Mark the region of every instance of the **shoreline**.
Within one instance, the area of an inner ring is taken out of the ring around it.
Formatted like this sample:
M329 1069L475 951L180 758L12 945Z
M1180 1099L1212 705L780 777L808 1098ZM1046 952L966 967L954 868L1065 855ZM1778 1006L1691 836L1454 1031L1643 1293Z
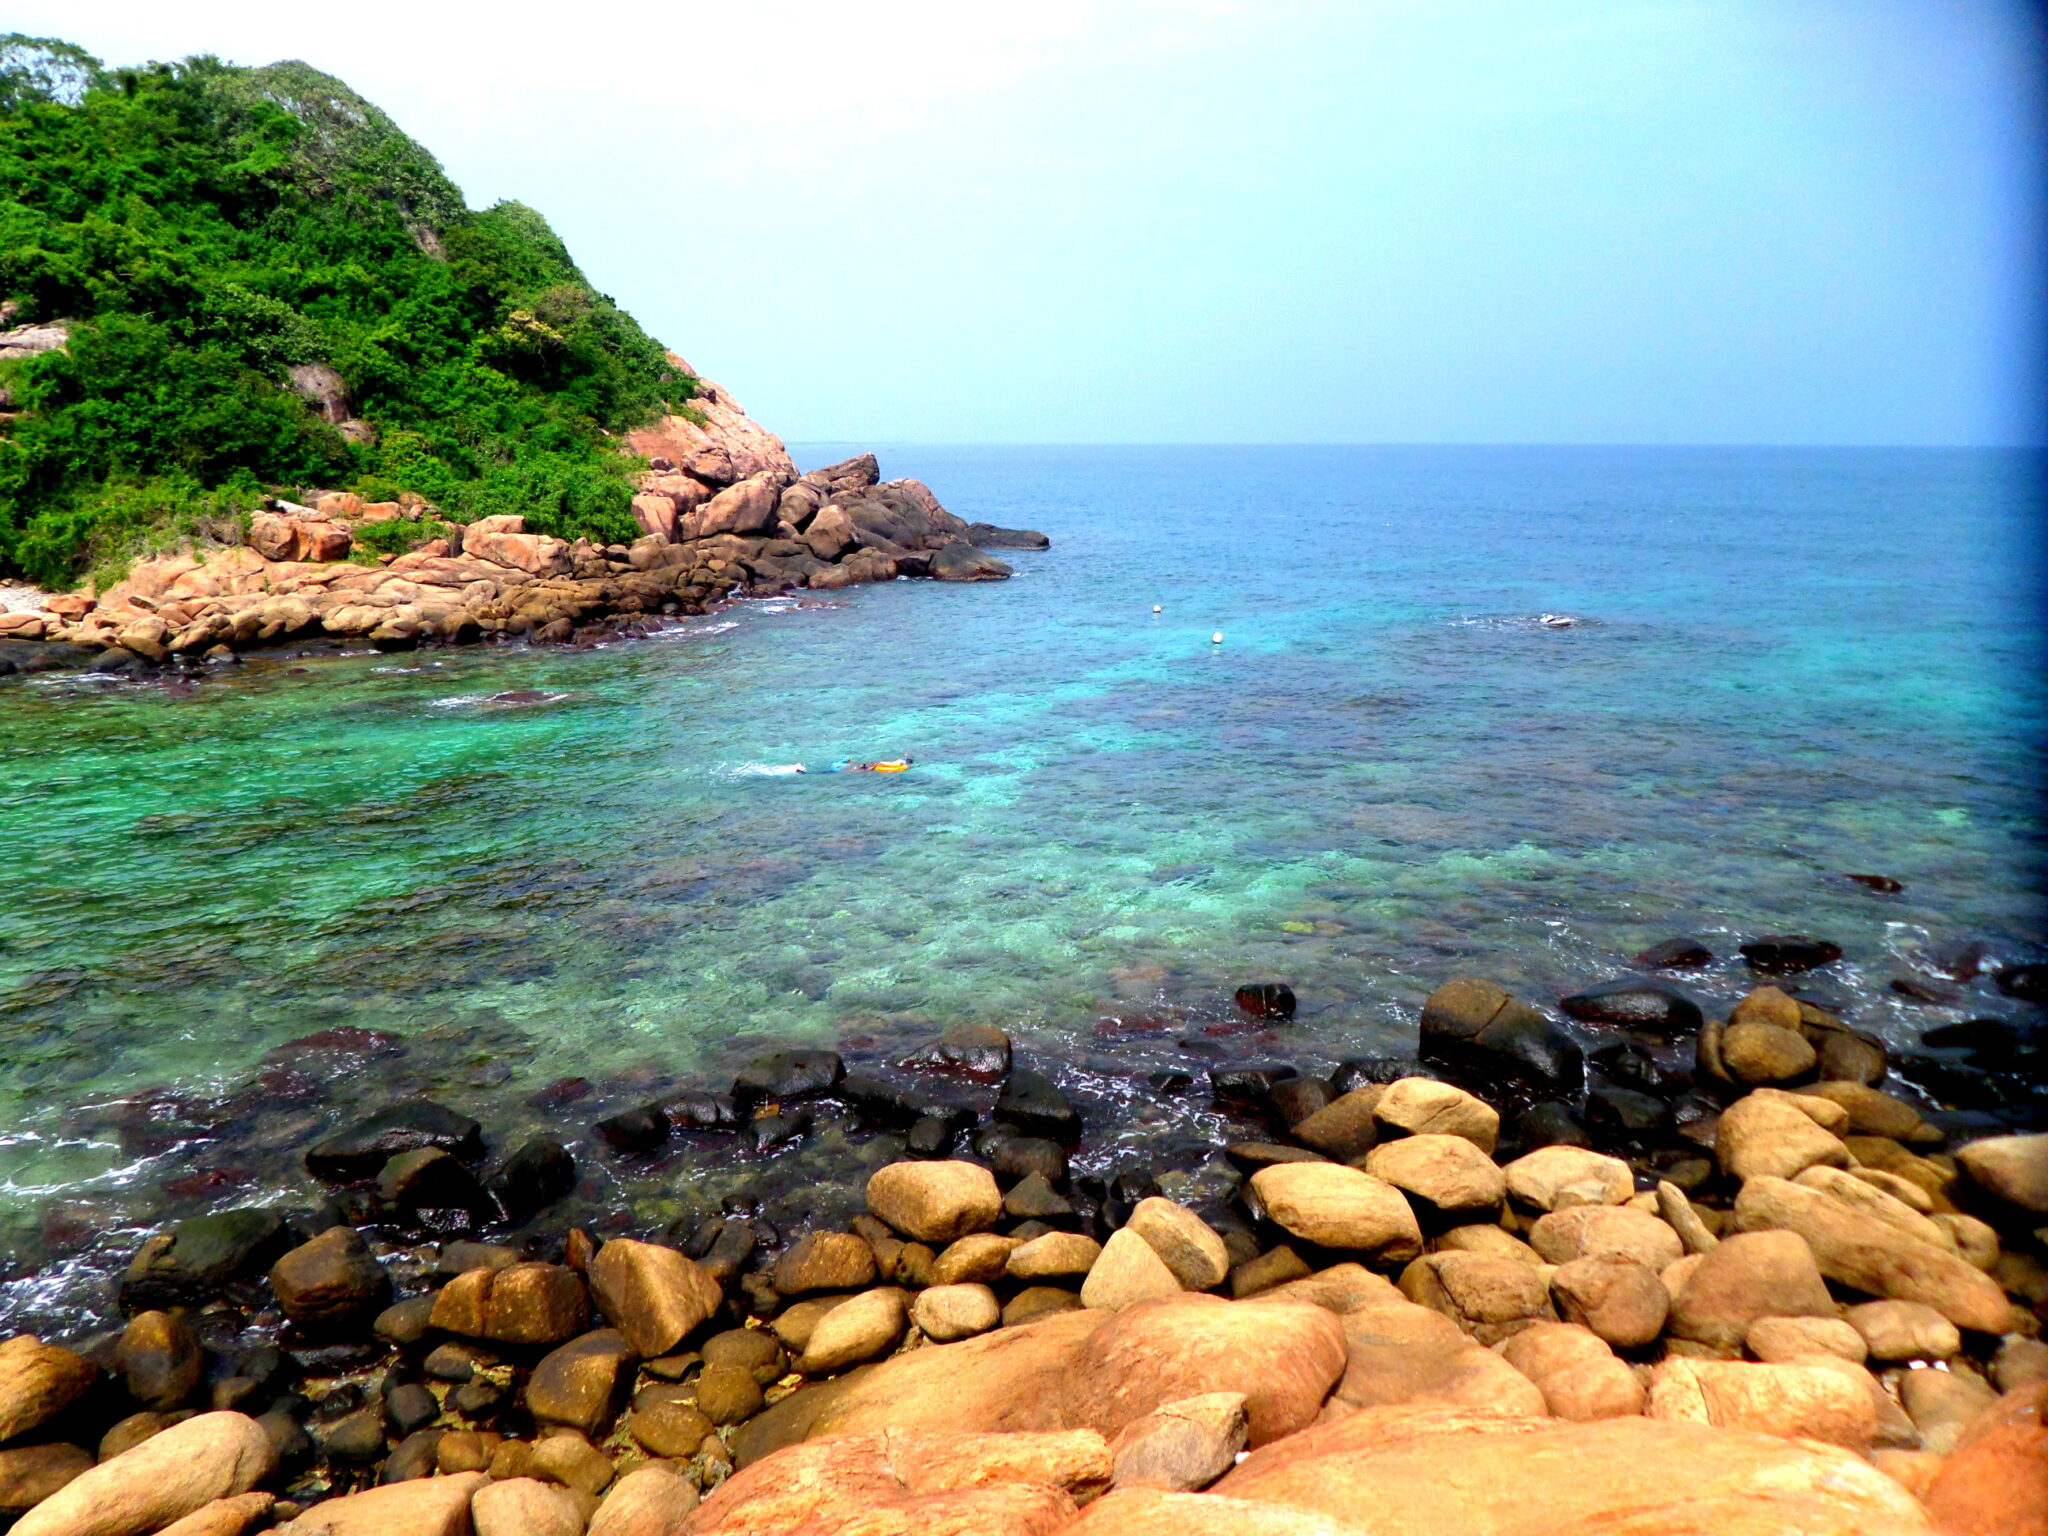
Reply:
M575 1428L592 1500L614 1477L692 1500L802 1437L847 1367L909 1371L925 1350L1062 1316L1172 1306L1184 1290L1250 1297L1330 1288L1449 1318L1461 1367L1534 1415L1579 1421L1573 1399L1509 1341L1600 1313L1558 1278L1606 1252L1554 1256L1539 1235L1572 1205L1629 1214L1633 1241L1677 1246L1661 1269L1659 1319L1684 1313L1682 1265L1744 1230L1751 1185L1885 1217L1883 1248L1943 1247L1947 1291L1829 1266L1830 1238L1799 1209L1767 1230L1801 1232L1842 1306L1954 1305L1944 1374L2048 1381L2048 1349L2032 1343L2048 1294L2035 1217L2020 1217L2035 1164L2048 1177L2048 1138L2013 1138L2024 1154L1978 1168L1956 1145L2000 1143L1982 1117L1948 1115L1899 1084L1884 1046L1797 996L1799 977L1832 963L1822 941L1777 939L1750 946L1756 987L1724 1020L1704 1015L1670 980L1626 980L1566 999L1566 1024L1475 978L1448 982L1424 1006L1414 1050L1315 1072L1285 1064L1291 989L1249 983L1231 1003L1246 1032L1206 1069L1131 1078L1130 1101L1206 1101L1218 1131L1204 1143L1179 1126L1150 1148L1061 1089L1057 1063L1026 1058L1000 1030L966 1025L872 1060L798 1048L761 1056L726 1084L673 1085L654 1100L591 1120L577 1112L591 1085L551 1084L549 1118L587 1126L593 1149L572 1156L560 1136L502 1139L457 1110L416 1100L389 1103L295 1143L304 1199L270 1212L193 1217L144 1242L119 1289L126 1331L71 1341L110 1373L96 1400L102 1436L121 1406L157 1416L128 1429L164 1433L190 1408L251 1415L292 1469L266 1485L305 1505L436 1472L422 1487L488 1469L503 1483L528 1481L546 1429ZM673 1340L620 1353L600 1411L566 1422L545 1407L557 1356L581 1359L605 1321L633 1338L631 1290L605 1289L602 1254L691 1278L703 1315ZM1931 1457L1956 1434L1896 1368L1766 1431L1848 1441L1932 1483ZM1596 1415L1660 1421L1659 1384L1744 1355L1741 1339L1667 1337L1661 1321L1645 1340L1605 1340ZM399 1037L332 1029L271 1052L261 1077L273 1097L315 1103L321 1078L361 1079L405 1050ZM944 1241L923 1239L874 1189L884 1168L892 1180L986 1181L997 1206ZM582 1198L590 1165L645 1168L660 1183L718 1193L670 1219ZM1928 1032L1959 1073L2008 1071L2026 1088L2028 1028L1978 1023ZM137 1395L138 1359L157 1359L165 1336L200 1366L165 1408ZM1391 1240L1330 1215L1364 1178ZM810 1340L841 1304L857 1341L819 1351ZM2019 1309L2008 1328L1988 1329L1987 1270ZM751 1389L713 1365L752 1349ZM1275 1189L1307 1177L1343 1186L1289 1200ZM692 1447L661 1436L692 1414L706 1426ZM1794 1368L1752 1347L1744 1371ZM1675 942L1658 955L1680 974L1693 946ZM1173 1268L1189 1244L1209 1257L1186 1277ZM794 1153L784 1197L776 1204L774 1164ZM1009 1266L1026 1244L1056 1267ZM1553 1162L1580 1177L1531 1184ZM1506 1285L1520 1311L1478 1299ZM1456 1272L1491 1267L1479 1292ZM1423 1393L1416 1402L1499 1404Z

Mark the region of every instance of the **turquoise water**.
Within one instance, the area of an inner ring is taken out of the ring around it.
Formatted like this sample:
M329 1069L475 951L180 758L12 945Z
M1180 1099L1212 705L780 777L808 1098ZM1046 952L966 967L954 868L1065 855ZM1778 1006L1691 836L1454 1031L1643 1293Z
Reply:
M2034 465L2017 454L1921 451L897 448L884 471L926 479L962 515L1050 532L1007 584L898 583L810 600L739 604L655 638L581 650L500 649L318 659L266 657L185 688L47 677L0 680L0 1239L26 1267L77 1241L119 1249L150 1214L291 1188L290 1160L311 1129L399 1087L429 1089L502 1135L545 1122L564 1130L772 1044L838 1044L859 1057L963 1019L996 1023L1064 1071L1102 1126L1162 1115L1121 1086L1129 1070L1196 1059L1178 1041L1305 1065L1411 1043L1417 1002L1445 976L1480 971L1550 1003L1670 932L1696 932L1722 953L1758 932L1816 932L1849 952L1820 988L1887 1037L2010 1005L1980 987L1951 1008L1918 1006L1884 989L1927 943L1973 938L2016 960L2042 941ZM274 1046L340 1024L397 1032L410 1053L328 1083L319 1102L256 1115L221 1103ZM1296 987L1300 1016L1269 1036L1236 1034L1226 999L1237 981L1274 977ZM909 754L911 774L758 777L744 766ZM165 1135L116 1134L120 1096L161 1089ZM549 1081L588 1077L592 1096L553 1116L526 1101ZM232 1190L166 1196L165 1181L232 1164ZM1740 993L1739 965L1700 978L1710 999ZM1880 897L1841 875L1890 874L1906 891ZM1543 610L1582 618L1558 631L1531 622Z

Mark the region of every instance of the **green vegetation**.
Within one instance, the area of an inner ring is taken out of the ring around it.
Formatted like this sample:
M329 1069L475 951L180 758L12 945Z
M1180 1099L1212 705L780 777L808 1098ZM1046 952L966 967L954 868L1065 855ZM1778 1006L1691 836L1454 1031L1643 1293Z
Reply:
M625 313L592 289L541 215L514 202L471 212L433 158L345 85L298 62L246 70L209 58L110 70L66 43L15 36L0 39L0 299L14 306L13 324L66 321L69 347L0 366L15 415L0 424L0 571L54 584L251 511L265 494L347 487L375 500L418 491L455 520L514 511L538 531L610 541L632 538L630 463L607 435L684 405L695 385ZM338 373L346 398L319 389Z

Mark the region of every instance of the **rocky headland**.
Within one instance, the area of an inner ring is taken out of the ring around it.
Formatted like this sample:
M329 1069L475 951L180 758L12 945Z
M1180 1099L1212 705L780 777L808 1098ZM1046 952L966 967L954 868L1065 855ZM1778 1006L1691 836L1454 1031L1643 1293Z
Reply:
M0 1346L0 1504L18 1536L219 1536L275 1528L306 1536L850 1536L854 1533L1597 1536L2015 1536L2048 1528L2047 1136L1998 1129L2036 1119L2036 1036L1995 1019L1935 1029L1907 1059L1800 995L1799 973L1829 963L1831 945L1784 936L1745 947L1757 983L1722 1019L1652 971L1695 962L1696 944L1641 955L1639 972L1539 1009L1485 979L1450 980L1423 1007L1413 1053L1310 1071L1262 1060L1133 1081L1131 1094L1205 1099L1222 1131L1213 1145L1103 1160L1083 1106L997 1029L963 1025L877 1063L784 1049L564 1134L500 1145L460 1110L418 1097L352 1110L300 1146L306 1201L190 1217L149 1236L110 1289L107 1326L58 1343L23 1334ZM658 1229L622 1210L588 1225L562 1218L590 1171L563 1142L612 1163L653 1160L679 1188L747 1168L717 1212ZM851 1218L788 1223L764 1213L775 1161L830 1128ZM269 1086L400 1048L328 1032L277 1055ZM1931 1060L2011 1089L1961 1111L1898 1080ZM1283 1041L1294 993L1270 982L1240 988L1236 1011Z
M570 642L634 633L735 597L833 589L904 578L969 581L1005 579L1012 569L989 548L1046 549L1042 533L966 523L916 479L883 481L872 453L800 474L780 439L753 420L717 385L701 380L687 411L626 435L625 447L645 463L631 507L643 535L630 544L597 545L529 532L518 514L454 523L416 494L377 504L349 492L313 493L306 502L273 499L232 542L189 541L177 552L140 559L108 590L29 594L0 615L0 674L65 666L143 674L167 668L203 668L256 648L317 639L390 650L502 640ZM62 331L36 327L35 342L62 345Z

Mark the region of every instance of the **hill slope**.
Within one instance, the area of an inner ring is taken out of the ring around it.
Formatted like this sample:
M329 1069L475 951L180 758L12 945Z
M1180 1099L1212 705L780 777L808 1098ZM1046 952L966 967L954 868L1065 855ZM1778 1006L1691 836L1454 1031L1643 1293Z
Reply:
M696 380L606 297L595 292L540 214L514 202L471 211L431 155L347 86L299 62L240 69L206 57L111 71L64 43L12 37L0 46L0 325L37 327L0 357L0 571L59 586L195 529L244 522L268 494L340 486L375 501L418 492L458 521L516 512L533 531L606 543L633 538L633 471L614 435L690 408Z

